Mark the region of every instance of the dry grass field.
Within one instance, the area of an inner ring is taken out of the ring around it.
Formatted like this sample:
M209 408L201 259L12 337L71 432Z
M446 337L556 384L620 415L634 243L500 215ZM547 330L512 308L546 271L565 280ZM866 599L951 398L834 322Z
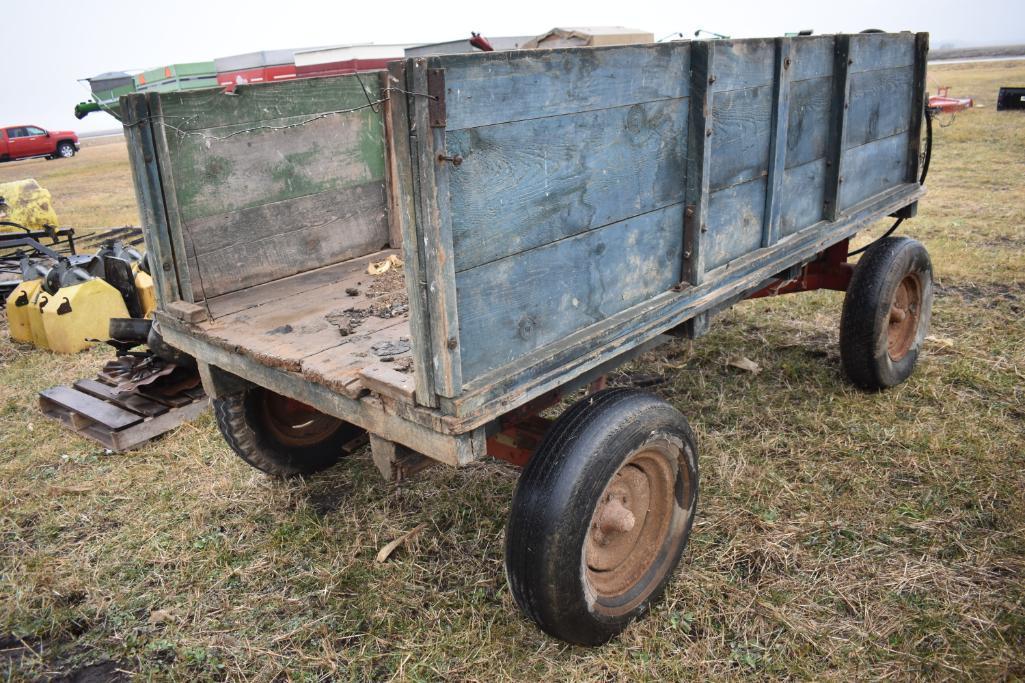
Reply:
M517 472L495 461L456 470L438 467L399 487L383 483L364 452L311 481L272 481L239 461L221 439L210 414L135 452L116 456L69 434L37 413L36 392L92 373L108 354L100 350L69 358L16 346L0 335L0 678L82 680L478 680L887 679L1024 679L1025 663L1025 114L994 111L997 86L1025 82L1025 61L944 66L930 71L930 86L947 85L985 105L936 130L934 161L919 215L900 230L923 241L933 254L937 283L932 330L923 360L911 381L887 393L865 394L840 377L837 344L841 294L826 292L746 302L721 317L705 339L666 346L611 379L622 384L647 375L655 391L686 413L698 435L703 489L693 538L663 604L619 639L599 649L573 648L545 637L516 612L502 565L503 527ZM86 146L73 162L27 162L0 167L0 179L32 175L50 189L67 224L100 226L136 221L123 145ZM421 523L427 528L383 565L373 559L383 545ZM727 365L736 355L751 358L763 369L756 375Z

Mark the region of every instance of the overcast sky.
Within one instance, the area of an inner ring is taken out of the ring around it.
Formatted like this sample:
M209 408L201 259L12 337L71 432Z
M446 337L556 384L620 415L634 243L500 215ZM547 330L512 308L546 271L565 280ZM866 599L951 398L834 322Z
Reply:
M365 42L386 43L436 42L467 37L472 29L486 36L538 34L556 26L618 25L647 30L659 38L678 31L690 36L699 27L738 37L772 36L810 27L817 33L854 32L867 28L932 32L931 46L1025 43L1025 0L864 0L848 3L817 0L770 2L763 0L720 0L667 2L572 0L369 2L305 2L301 0L166 0L162 2L103 0L96 2L41 0L34 2L2 0L3 63L0 67L0 124L33 123L50 129L101 130L118 126L108 114L94 113L79 123L72 115L74 104L88 98L88 90L76 80L107 71L149 68L175 62L211 60L216 57L260 50Z

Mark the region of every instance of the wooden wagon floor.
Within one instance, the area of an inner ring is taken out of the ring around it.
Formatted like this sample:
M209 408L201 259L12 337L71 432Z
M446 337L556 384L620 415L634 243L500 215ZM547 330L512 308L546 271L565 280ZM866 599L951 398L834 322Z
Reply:
M246 355L266 365L299 373L311 380L354 398L370 389L405 400L412 400L413 376L408 306L403 269L395 265L380 275L369 275L368 266L398 255L397 250L384 250L370 255L214 298L207 303L213 320L198 325L199 335L214 343Z

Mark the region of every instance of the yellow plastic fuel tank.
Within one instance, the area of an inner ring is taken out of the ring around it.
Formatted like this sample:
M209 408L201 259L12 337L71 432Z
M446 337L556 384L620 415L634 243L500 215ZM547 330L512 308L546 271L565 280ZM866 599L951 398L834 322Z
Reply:
M136 271L134 281L142 312L143 317L152 318L152 313L156 307L156 302L154 284L151 276L140 270Z
M95 278L82 283L61 288L40 308L46 342L51 350L63 353L76 353L92 345L87 339L107 339L109 320L114 317L121 318L129 317L123 298L117 289L101 279Z
M7 298L6 304L9 332L12 340L24 343L33 343L33 338L30 320L30 312L42 285L42 278L38 278L21 282Z
M0 220L14 222L32 230L40 230L47 225L58 227L59 221L52 204L51 194L33 179L27 179L0 184L0 197L5 198L4 207L0 212ZM18 230L5 226L0 226L0 232Z
M34 296L30 297L29 305L26 312L29 324L31 339L31 343L41 349L45 349L49 348L43 323L42 314L42 309L49 300L50 296L40 285Z

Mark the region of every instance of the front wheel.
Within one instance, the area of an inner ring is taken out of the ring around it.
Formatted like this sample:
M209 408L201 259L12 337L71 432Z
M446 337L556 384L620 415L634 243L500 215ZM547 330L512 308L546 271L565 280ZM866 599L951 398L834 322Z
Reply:
M67 141L58 143L56 150L56 155L62 158L70 158L74 156L76 152L75 148L73 144Z
M226 441L240 458L252 466L274 476L287 477L312 474L334 465L343 455L347 455L364 441L365 432L356 426L320 412L310 406L260 387L253 387L212 401L218 426Z
M846 376L856 385L867 390L881 390L903 382L912 374L929 327L933 294L932 266L928 253L920 242L906 237L888 237L874 244L863 256L856 267L845 298L841 319L840 340L841 363Z
M506 569L511 591L522 610L548 634L575 644L598 645L617 635L659 599L681 557L693 524L698 492L698 466L695 439L684 416L657 396L635 390L616 388L585 397L558 418L522 474L512 503L506 537Z

